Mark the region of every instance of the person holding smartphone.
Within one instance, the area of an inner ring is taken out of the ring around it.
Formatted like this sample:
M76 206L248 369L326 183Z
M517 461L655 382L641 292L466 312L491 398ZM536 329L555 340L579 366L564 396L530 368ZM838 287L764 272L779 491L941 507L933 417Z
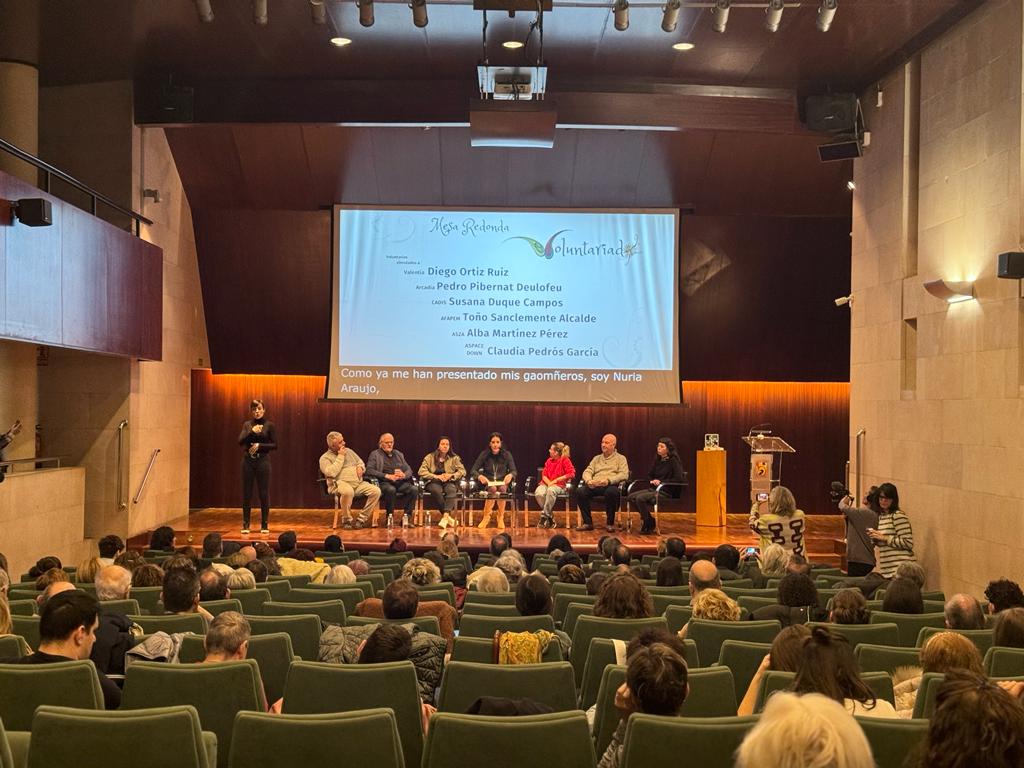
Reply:
M838 507L843 512L846 522L847 574L852 577L863 577L875 569L875 544L868 532L877 528L881 510L878 503L878 486L871 486L864 500L864 506L860 507L856 506L854 497L848 493L839 502Z
M887 579L893 578L899 566L906 562L915 562L913 547L913 537L912 528L908 517L899 507L898 491L892 483L883 483L878 488L878 497L879 512L877 528L873 527L867 529L867 534L878 549L878 571Z
M772 489L766 501L755 500L752 506L749 519L750 528L760 536L760 546L763 552L771 543L780 544L792 554L804 556L805 550L803 542L805 523L805 513L797 508L794 496L788 488L780 485Z

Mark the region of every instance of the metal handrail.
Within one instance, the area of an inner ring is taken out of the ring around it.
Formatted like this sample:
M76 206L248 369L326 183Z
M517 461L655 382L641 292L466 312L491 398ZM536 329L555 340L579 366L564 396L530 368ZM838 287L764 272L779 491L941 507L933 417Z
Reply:
M117 511L122 512L127 509L127 505L124 500L125 484L123 473L123 452L124 440L123 433L128 424L128 419L122 419L117 428L117 463L116 478L117 488L116 493Z
M858 431L855 436L856 446L855 444L856 456L856 480L855 498L858 504L862 498L861 492L862 490L862 466L863 444L863 439L867 429L862 427Z
M146 486L157 457L160 452L159 447L153 450L153 451L145 472L138 489L132 500L134 504L138 504Z
M130 218L134 224L135 235L139 237L141 230L141 224L151 225L153 221L140 214L123 206L110 198L100 193L61 170L11 143L0 138L0 149L29 164L44 172L45 176L45 184L44 189L48 194L51 190L51 178L56 177L75 188L87 194L91 200L90 212L95 216L97 212L97 202L101 202L117 212Z
M55 468L60 468L61 464L61 457L39 457L37 458L29 458L15 459L0 461L0 468L12 467L17 464L34 463L55 462Z

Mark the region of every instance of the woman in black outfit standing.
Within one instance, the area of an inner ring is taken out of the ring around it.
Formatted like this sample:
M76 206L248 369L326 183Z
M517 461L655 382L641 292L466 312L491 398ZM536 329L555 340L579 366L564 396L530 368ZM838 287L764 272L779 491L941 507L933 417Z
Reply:
M271 468L269 452L277 448L274 424L265 418L265 407L261 400L255 399L250 402L251 419L244 422L238 441L244 452L242 459L242 507L243 519L242 534L250 534L251 499L254 481L258 488L261 510L261 534L269 534L269 484Z
M680 484L684 478L682 463L675 445L672 439L664 437L658 440L656 457L649 473L649 489L638 491L630 494L627 499L635 505L642 519L641 535L654 534L656 526L652 513L658 492L672 498L678 498L682 491ZM676 484L660 489L661 484Z

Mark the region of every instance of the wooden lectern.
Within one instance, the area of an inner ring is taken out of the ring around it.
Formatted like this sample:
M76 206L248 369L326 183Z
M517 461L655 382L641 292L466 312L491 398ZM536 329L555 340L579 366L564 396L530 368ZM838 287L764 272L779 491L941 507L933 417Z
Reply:
M696 454L696 471L697 525L721 527L726 526L726 495L727 463L725 450L698 450Z

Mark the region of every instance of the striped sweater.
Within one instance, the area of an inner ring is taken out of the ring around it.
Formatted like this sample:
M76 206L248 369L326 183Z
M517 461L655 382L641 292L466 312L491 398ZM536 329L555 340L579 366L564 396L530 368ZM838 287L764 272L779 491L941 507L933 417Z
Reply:
M879 559L878 569L885 578L893 578L898 568L903 562L914 562L912 527L909 520L903 511L898 510L891 513L880 514L877 528L878 532L885 536L885 543L878 543Z

